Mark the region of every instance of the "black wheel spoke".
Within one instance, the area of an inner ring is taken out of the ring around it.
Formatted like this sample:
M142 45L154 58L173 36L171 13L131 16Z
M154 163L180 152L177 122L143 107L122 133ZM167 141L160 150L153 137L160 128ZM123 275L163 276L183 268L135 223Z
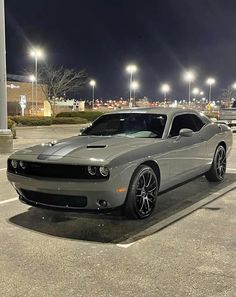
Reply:
M219 178L219 179L223 179L224 175L226 171L226 155L225 151L223 147L221 147L218 152L218 155L216 157L216 172Z
M146 217L150 215L153 210L155 206L155 203L158 186L157 181L155 174L152 170L145 170L139 177L138 182L137 180L136 195L136 207L137 211L141 217Z

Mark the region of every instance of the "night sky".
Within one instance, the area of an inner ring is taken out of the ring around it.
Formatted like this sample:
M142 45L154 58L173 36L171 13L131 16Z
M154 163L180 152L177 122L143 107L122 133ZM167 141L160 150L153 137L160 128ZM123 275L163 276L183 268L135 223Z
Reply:
M213 96L219 96L222 88L226 87L236 80L236 0L230 0L135 0L42 0L38 1L20 0L6 0L7 58L8 74L19 74L33 63L28 54L28 49L33 45L40 45L48 55L45 63L80 69L86 69L90 77L97 80L96 95L103 98L118 97L129 97L128 75L125 70L127 64L134 63L140 68L135 78L140 84L139 97L146 96L152 99L162 98L159 88L163 82L168 82L172 86L171 99L182 99L188 96L186 83L182 80L182 72L188 68L193 68L198 75L197 80L195 84L207 92L205 80L208 75L216 78L217 84L213 90ZM89 88L76 96L90 96Z

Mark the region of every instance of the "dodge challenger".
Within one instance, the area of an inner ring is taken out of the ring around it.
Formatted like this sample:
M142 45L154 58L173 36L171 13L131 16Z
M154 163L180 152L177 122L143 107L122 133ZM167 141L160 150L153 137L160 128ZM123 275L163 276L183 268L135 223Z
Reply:
M21 150L12 154L9 158L7 175L9 180L16 190L21 201L35 207L48 208L59 210L105 212L121 207L129 218L140 219L149 217L153 212L157 203L158 194L201 175L205 175L208 182L221 182L224 178L226 170L227 157L231 149L232 143L232 132L226 125L214 123L202 114L190 109L166 108L140 108L115 111L101 116L78 135L67 139L45 143Z

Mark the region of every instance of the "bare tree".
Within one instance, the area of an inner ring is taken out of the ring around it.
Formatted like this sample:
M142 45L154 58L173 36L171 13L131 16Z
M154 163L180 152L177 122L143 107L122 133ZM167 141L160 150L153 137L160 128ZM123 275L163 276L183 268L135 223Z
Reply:
M84 70L78 71L74 69L68 69L63 67L63 66L59 68L55 68L49 65L45 65L39 69L38 78L43 91L51 106L52 111L52 115L54 118L55 110L56 100L62 96L66 93L71 91L74 89L78 89L82 88L86 85L87 81L87 75Z
M221 99L222 99L227 102L227 107L231 107L231 99L234 98L235 98L236 94L235 90L231 87L233 86L228 86L227 88L222 90Z

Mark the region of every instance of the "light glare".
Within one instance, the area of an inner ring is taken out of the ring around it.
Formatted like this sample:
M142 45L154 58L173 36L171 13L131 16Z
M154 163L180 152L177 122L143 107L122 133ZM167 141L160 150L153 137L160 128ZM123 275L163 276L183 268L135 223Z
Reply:
M134 90L135 90L139 88L139 85L137 81L133 81L131 84L131 88Z
M161 88L161 91L164 93L166 93L170 91L170 86L167 84L163 84Z
M36 77L34 75L30 75L29 78L29 79L31 82L35 82L36 81Z
M38 48L32 48L30 51L31 58L32 57L43 58L44 57L44 53L42 49Z
M194 96L195 95L199 94L199 89L196 87L195 87L192 92L193 92Z
M126 69L128 71L126 72L133 73L137 71L137 66L135 65L128 65Z
M90 82L90 86L94 87L96 85L96 81L95 80L91 80Z
M184 77L185 81L189 82L193 82L195 79L195 73L194 75L193 71L188 71L184 73Z
M208 78L206 82L209 86L210 85L215 84L215 79L213 78Z

